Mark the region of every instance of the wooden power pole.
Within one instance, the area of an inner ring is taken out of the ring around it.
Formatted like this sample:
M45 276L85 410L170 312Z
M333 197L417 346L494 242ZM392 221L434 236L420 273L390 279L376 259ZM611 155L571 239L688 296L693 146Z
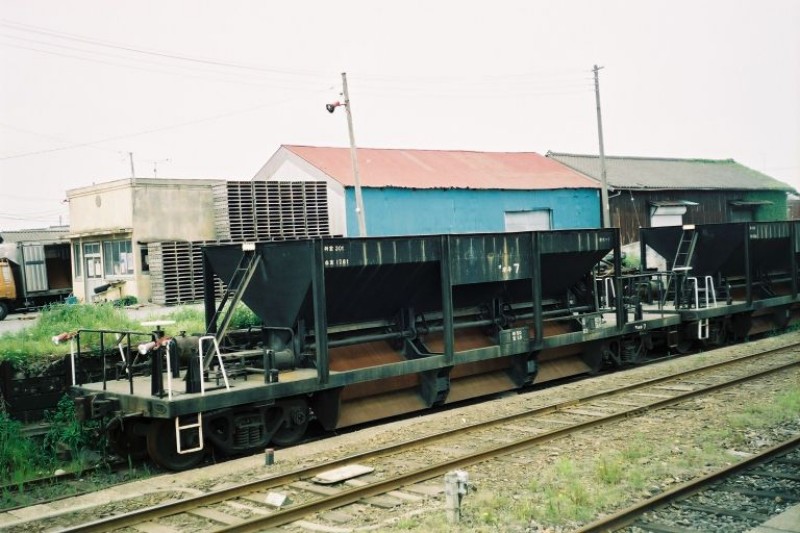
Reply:
M601 112L599 85L599 78L598 73L603 67L594 66L593 70L594 76L598 128L601 182L601 197L602 219L602 226L605 228L611 227L606 170Z
M346 109L350 144L350 150L353 169L355 189L356 212L357 216L359 231L359 236L364 237L367 235L366 230L365 216L358 163L351 109L351 105L349 97L346 73L342 73L344 105Z

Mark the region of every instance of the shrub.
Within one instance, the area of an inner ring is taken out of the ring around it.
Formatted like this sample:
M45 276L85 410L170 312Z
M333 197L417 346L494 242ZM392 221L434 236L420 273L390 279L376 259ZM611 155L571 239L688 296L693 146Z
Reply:
M3 486L12 482L19 483L32 476L36 469L40 456L33 440L21 437L22 424L10 418L4 410L0 410L0 478Z
M43 447L48 454L54 457L58 456L64 449L69 450L72 458L78 458L82 450L91 444L91 427L84 428L77 419L75 405L73 401L68 395L64 395L59 401L55 413L45 413L45 419L51 426L44 438Z
M138 303L138 299L132 295L127 295L113 302L113 305L117 307L124 307L134 305Z

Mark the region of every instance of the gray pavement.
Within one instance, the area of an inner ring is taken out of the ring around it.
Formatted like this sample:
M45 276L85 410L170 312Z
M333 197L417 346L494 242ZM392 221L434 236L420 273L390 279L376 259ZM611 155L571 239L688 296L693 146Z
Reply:
M27 313L9 313L7 317L4 320L0 321L0 334L10 332L17 331L29 326L37 319L39 313L33 312Z

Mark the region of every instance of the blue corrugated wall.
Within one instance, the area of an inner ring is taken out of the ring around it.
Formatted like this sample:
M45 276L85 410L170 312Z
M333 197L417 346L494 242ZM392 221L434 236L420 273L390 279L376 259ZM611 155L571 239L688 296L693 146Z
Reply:
M362 192L365 207L367 234L371 236L481 232L501 232L505 230L504 219L505 212L551 209L553 229L601 227L599 189L570 189L522 191L518 190L412 189L388 188L363 188ZM349 236L358 236L358 226L355 210L355 188L346 188L347 231Z

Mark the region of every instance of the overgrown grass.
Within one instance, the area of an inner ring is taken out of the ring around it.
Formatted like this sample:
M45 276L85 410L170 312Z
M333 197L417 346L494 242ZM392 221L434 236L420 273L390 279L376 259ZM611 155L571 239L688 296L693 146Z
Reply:
M101 451L105 441L99 438L99 427L97 423L82 424L76 420L74 403L70 397L65 394L59 402L57 408L52 412L46 414L46 419L51 425L46 435L38 439L25 436L22 430L22 424L10 418L4 410L0 410L0 486L17 485L20 491L24 482L44 475L56 468L79 471L89 464L89 456Z
M161 319L174 321L175 324L165 326L165 330L171 334L177 334L182 331L188 334L201 334L205 332L205 323L203 311L199 308L186 306L176 308L165 316L164 315L156 316L152 316L142 320L144 322L152 320Z
M53 355L60 356L69 353L70 347L68 342L56 346L52 341L52 337L64 332L71 332L82 329L149 332L150 328L142 326L142 322L158 319L175 321L175 325L170 325L165 329L171 334L178 334L181 330L191 334L205 332L204 312L196 306L184 306L178 307L166 314L155 315L138 320L132 318L122 309L112 303L99 303L101 304L54 305L44 309L30 326L19 331L0 334L0 361L8 360L17 365L21 365ZM239 304L234 312L230 327L236 329L259 325L260 321L250 309L243 304ZM82 352L92 350L99 342L99 335L85 334L81 336Z
M776 399L775 403L767 409L760 403L751 403L744 412L734 415L730 417L730 427L734 430L740 430L750 428L760 428L773 426L787 421L800 416L800 391L795 390L779 395Z
M125 311L109 303L97 304L66 305L60 304L51 306L41 311L37 319L30 326L15 332L7 332L0 336L0 361L8 360L16 364L29 362L33 359L54 355L63 355L69 353L69 343L55 345L52 341L52 337L65 332L71 332L82 329L130 330L140 328L136 322L129 318ZM81 339L84 347L90 348L98 340L88 335Z
M200 334L205 332L205 324L204 311L196 307L185 306L177 308L165 316L155 317L151 319L160 318L175 321L175 324L168 326L168 331L175 334L183 331L189 334ZM235 309L228 329L243 329L262 324L257 316L245 305L240 302Z
M20 484L26 480L36 476L43 458L40 450L31 439L21 437L22 427L21 423L11 419L5 411L0 411L0 484L4 485L15 484Z
M178 334L181 330L190 333L203 333L205 329L204 312L196 306L177 307L168 313L137 320L131 318L125 310L111 303L104 304L56 305L44 309L30 326L20 331L0 335L0 361L11 361L17 370L25 370L32 364L69 353L71 343L53 344L52 337L64 332L73 332L80 329L148 332L152 328L141 326L142 322L158 319L176 321L165 328L169 334ZM74 403L65 395L55 409L45 417L52 427L42 440L22 438L22 425L9 417L6 411L0 405L0 484L19 483L50 471L57 465L64 469L64 456L72 457L71 469L81 469L86 461L85 454L100 451L104 445L100 433L94 425L79 423L76 419ZM259 325L259 320L249 308L241 304L235 310L230 327L236 329ZM81 335L81 349L84 353L98 347L99 335L86 333Z
M743 447L758 429L773 427L800 419L800 390L791 390L751 404L741 412L729 414L704 430L680 440L673 436L636 433L628 436L623 444L607 450L600 448L590 460L578 461L565 457L558 457L547 467L533 471L526 487L509 486L507 491L482 491L480 479L475 481L479 490L466 496L462 509L462 523L449 525L443 512L401 520L391 529L421 531L522 531L534 524L544 528L577 526L595 519L598 515L631 503L631 499L644 499L661 490L668 484L686 480L702 471L718 468L732 460L729 450Z
M98 435L97 430L98 426L96 422L91 422L84 425L78 421L74 401L68 395L64 395L59 402L54 413L46 413L45 420L51 426L45 435L42 444L42 449L48 457L62 457L68 454L72 459L82 463L81 458L83 452L92 448L98 448L98 444L102 446L103 442L97 439Z

